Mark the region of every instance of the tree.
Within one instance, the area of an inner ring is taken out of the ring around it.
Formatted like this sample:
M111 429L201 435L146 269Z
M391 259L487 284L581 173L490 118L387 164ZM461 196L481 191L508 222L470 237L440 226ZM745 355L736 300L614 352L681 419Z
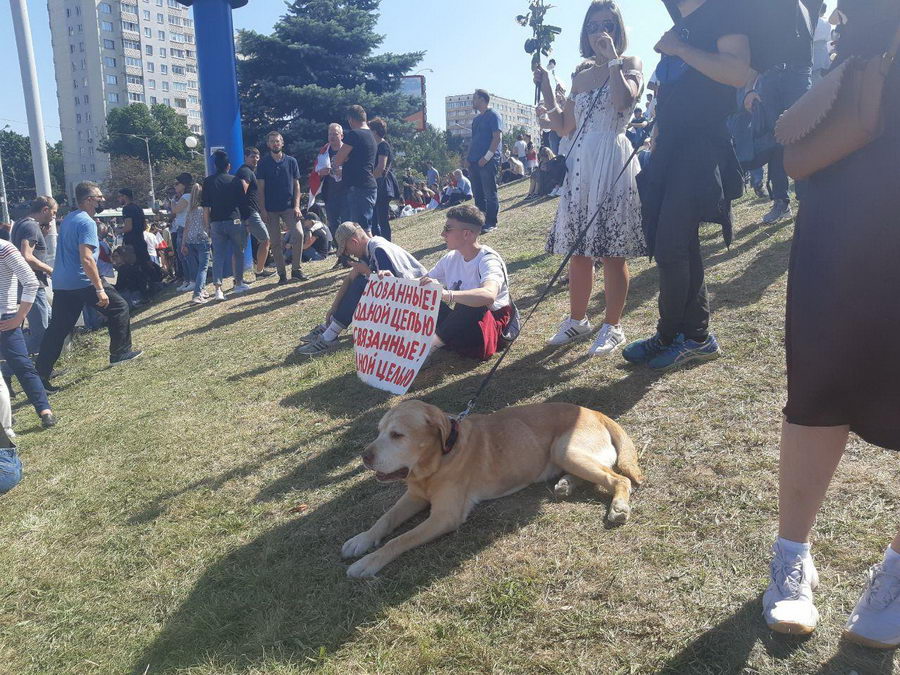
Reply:
M179 114L167 105L155 104L149 107L144 104L133 104L124 107L114 108L109 111L107 118L107 138L101 140L98 147L103 152L109 153L111 157L128 156L146 161L147 153L145 142L136 136L148 138L151 157L154 162L170 159L191 159L183 140L188 136L193 134L187 125L187 118Z
M414 173L424 175L427 169L426 162L431 161L436 169L443 175L459 167L460 163L459 151L462 147L451 148L451 143L459 140L446 131L439 130L429 123L422 132L411 132L402 127L397 131L390 130L390 137L395 153L395 167L399 170L411 169Z
M253 145L262 144L266 132L276 128L284 134L289 152L301 158L301 166L326 142L326 126L333 121L346 125L346 109L353 104L363 105L370 117L382 116L393 126L416 109L415 100L399 91L400 77L416 66L423 56L423 52L400 54L373 54L385 37L375 32L378 15L379 0L294 0L270 36L251 31L240 31L238 74L246 143Z
M103 187L107 198L114 202L114 198L116 191L122 188L131 188L136 202L142 205L149 205L150 181L147 162L127 155L111 156L110 165L110 177Z
M2 130L0 134L0 154L3 164L5 184L10 205L26 203L36 196L34 173L31 152L30 139L26 136L10 130ZM48 144L47 150L51 176L51 185L53 194L63 196L65 191L65 181L62 164L62 146L61 141L52 146Z

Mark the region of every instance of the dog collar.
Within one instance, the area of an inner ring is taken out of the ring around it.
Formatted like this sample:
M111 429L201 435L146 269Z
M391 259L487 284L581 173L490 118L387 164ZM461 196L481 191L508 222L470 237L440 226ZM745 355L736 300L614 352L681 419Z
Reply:
M449 454L453 449L459 437L459 422L455 417L450 417L451 430L449 435L442 450L442 454L445 455Z

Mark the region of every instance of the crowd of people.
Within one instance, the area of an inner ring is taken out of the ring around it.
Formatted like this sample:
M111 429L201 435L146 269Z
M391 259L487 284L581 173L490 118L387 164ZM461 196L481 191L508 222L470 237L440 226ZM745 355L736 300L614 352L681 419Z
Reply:
M768 193L737 158L730 117L765 107L776 116L794 104L826 70L819 47L824 9L820 0L768 0L752 16L725 0L679 0L669 4L677 24L655 44L662 59L646 85L642 60L628 54L626 24L619 6L611 0L590 2L577 45L584 60L573 75L570 92L539 65L533 72L542 100L535 113L546 134L536 141L522 133L510 149L502 146L503 121L485 90L475 90L472 136L463 165L443 178L430 162L421 182L408 173L397 181L387 122L354 105L347 112L347 129L333 122L309 180L311 200L303 207L299 162L284 151L284 138L277 130L267 134L265 154L249 146L236 173L226 152L213 152L214 173L200 181L185 173L176 180L171 226L153 231L129 189L120 189L123 244L113 249L93 218L104 206L99 186L84 182L76 188L77 207L63 219L54 261L48 259L42 232L55 217L56 203L40 196L0 246L0 296L7 299L0 323L5 382L0 386L0 419L7 439L13 437L8 390L14 373L45 428L56 424L47 396L62 346L85 306L105 317L110 333L110 364L127 363L141 354L131 344L129 312L167 272L178 276L196 304L225 299L224 279L232 277L231 294L245 293L245 247L251 242L255 276L265 278L270 254L280 283L307 280L300 264L334 254L347 273L325 317L301 339L295 353L312 357L329 353L348 329L371 274L416 280L443 288L433 346L484 361L500 350L514 311L506 263L481 237L498 227L498 183L529 179L528 198L556 195L560 202L546 242L547 253L570 257L568 272L569 312L548 342L554 347L593 337L587 354L603 358L620 349L629 363L659 371L717 358L722 350L713 332L699 235L702 222L720 223L726 244L732 239L731 203L742 194L746 180L773 204L763 223L772 225L793 215L782 148L767 154ZM900 312L891 295L898 282L896 159L900 136L890 124L879 141L794 186L799 204L787 307L788 400L782 434L779 526L763 608L766 623L776 632L810 633L819 619L812 597L818 582L808 543L815 517L852 430L873 443L900 451L900 362L892 357ZM846 627L848 637L868 646L900 646L900 533L875 569ZM900 8L889 0L842 0L832 19L839 29L834 61L877 55L888 48L900 22ZM448 251L430 270L391 239L392 201L412 210L448 207L442 237ZM630 282L628 259L652 255L659 273L658 320L655 334L628 344L623 323ZM587 316L598 262L602 268L606 311L596 329ZM900 112L900 78L895 67L889 74L885 106L890 115ZM205 290L211 255L213 296ZM114 267L116 288L106 279ZM52 311L47 301L52 278Z

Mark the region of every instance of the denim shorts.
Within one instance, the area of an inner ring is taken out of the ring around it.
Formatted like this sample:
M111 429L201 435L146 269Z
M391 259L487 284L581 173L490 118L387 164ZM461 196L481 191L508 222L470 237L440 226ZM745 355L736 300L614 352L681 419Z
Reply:
M4 494L12 489L20 482L22 475L22 465L15 448L0 448L0 494Z

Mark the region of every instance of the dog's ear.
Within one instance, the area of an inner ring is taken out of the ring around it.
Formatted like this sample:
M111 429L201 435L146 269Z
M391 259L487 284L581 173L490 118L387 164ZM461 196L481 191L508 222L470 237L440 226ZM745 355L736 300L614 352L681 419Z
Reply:
M425 420L427 425L434 431L439 442L439 447L443 449L451 432L451 426L449 416L435 406L428 405L425 409Z

